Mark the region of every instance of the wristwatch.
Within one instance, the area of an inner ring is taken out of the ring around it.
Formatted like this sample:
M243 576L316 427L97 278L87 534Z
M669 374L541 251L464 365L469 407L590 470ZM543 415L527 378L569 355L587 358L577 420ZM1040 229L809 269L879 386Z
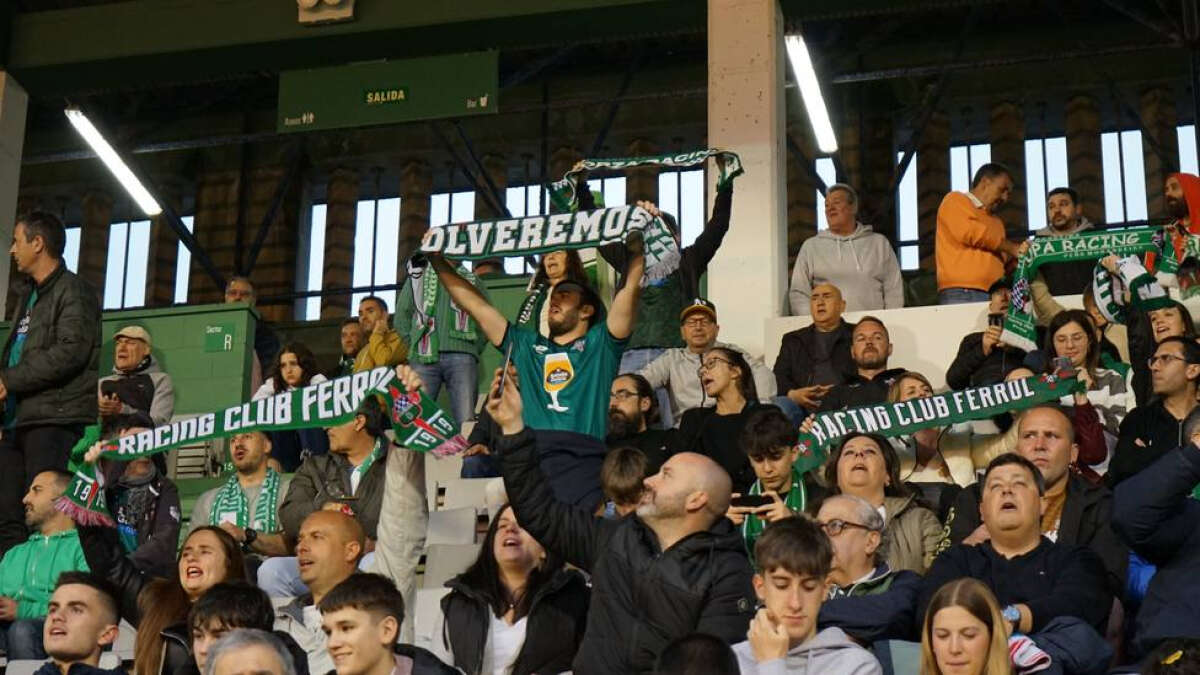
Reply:
M1002 618L1011 623L1013 627L1013 632L1018 632L1021 618L1021 614L1018 608L1014 605L1006 605L1002 610Z
M256 540L258 535L257 531L252 528L245 528L244 533L244 538L241 546L242 546L243 551L248 552L251 550L251 544Z

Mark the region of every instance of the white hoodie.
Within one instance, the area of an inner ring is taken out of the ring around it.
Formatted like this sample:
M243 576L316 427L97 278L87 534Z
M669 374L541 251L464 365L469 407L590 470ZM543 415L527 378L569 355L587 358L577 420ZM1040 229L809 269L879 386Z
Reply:
M872 226L856 223L856 229L848 235L839 235L827 230L821 231L804 242L796 259L789 292L790 307L793 315L805 316L810 314L809 300L812 288L821 283L831 283L839 289L847 305L846 311L854 311L899 308L904 306L904 290L901 272L895 253L886 237L873 232Z
M789 674L820 675L882 675L882 669L877 659L870 652L854 643L840 628L830 627L819 632L809 640L789 650L785 658L762 662L755 661L749 641L744 641L733 646L742 675L785 675Z

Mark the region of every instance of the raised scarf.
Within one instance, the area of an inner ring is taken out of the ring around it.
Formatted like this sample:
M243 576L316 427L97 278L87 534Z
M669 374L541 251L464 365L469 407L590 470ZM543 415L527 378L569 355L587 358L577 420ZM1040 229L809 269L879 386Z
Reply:
M1166 291L1146 269L1137 256L1128 256L1118 260L1118 274L1112 274L1100 264L1096 265L1093 272L1093 294L1098 310L1110 323L1128 324L1130 306L1147 311L1164 308L1172 303Z
M233 524L240 528L252 527L259 532L274 533L280 529L277 517L280 486L281 482L279 474L272 468L268 468L255 502L255 513L256 517L251 524L249 514L249 504L236 475L230 477L217 492L209 514L211 523L218 524L226 521L226 514L233 514Z
M467 312L460 308L452 299L448 299L453 321L452 325L447 327L438 327L436 319L436 306L438 295L441 290L437 275L422 269L414 273L410 271L411 291L414 296L414 310L409 334L410 360L425 364L436 363L440 357L440 331L444 329L450 338L474 343L477 338L476 325ZM472 284L476 282L475 276L461 265L456 272Z
M101 458L122 461L155 455L188 444L250 431L269 431L332 426L345 423L354 418L362 401L370 395L383 399L398 444L410 450L445 455L460 453L467 445L453 421L424 391L407 392L390 367L380 367L352 374L186 419L176 420L164 425L126 436L102 440L98 424L89 427L70 453L70 468L75 474L66 492L55 504L58 509L69 514L79 524L112 526L112 518L105 505L102 485L97 476L96 464L84 462L84 454L99 441L102 446Z

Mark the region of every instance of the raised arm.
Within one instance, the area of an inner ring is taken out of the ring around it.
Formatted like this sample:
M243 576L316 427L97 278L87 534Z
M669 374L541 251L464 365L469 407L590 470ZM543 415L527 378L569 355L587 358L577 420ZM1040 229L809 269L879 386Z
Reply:
M477 288L458 274L446 260L440 256L430 256L430 264L438 275L440 283L444 286L453 301L474 319L489 341L495 346L499 346L503 340L509 322L496 308L492 306Z
M1148 467L1124 480L1114 489L1113 528L1125 543L1137 553L1151 562L1159 565L1171 559L1179 549L1200 527L1200 503L1190 498L1191 491L1200 480L1200 449L1190 443L1168 452Z
M627 244L629 254L627 271L622 288L615 295L607 317L607 327L610 334L618 340L627 338L632 334L645 266L645 259L643 253L643 240L638 236L631 236Z

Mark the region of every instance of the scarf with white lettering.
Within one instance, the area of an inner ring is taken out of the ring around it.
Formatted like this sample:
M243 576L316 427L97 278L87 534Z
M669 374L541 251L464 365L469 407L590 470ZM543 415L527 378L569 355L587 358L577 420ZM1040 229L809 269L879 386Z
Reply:
M97 443L102 443L101 459L126 461L168 451L184 445L251 431L271 431L334 426L354 420L362 402L369 396L379 397L389 417L397 444L410 450L443 456L461 452L467 445L453 421L424 391L407 392L391 368L380 367L233 406L222 410L172 422L120 438L102 439L98 425L89 426L70 454L70 467L75 475L66 492L56 503L56 508L70 515L79 524L112 526L112 519L107 510L95 463L86 463L83 456Z
M1094 267L1092 291L1098 310L1111 323L1128 324L1128 310L1131 305L1146 312L1171 306L1172 302L1166 291L1153 276L1149 274L1139 258L1135 256L1128 256L1118 260L1118 274L1112 274L1099 263Z
M1168 235L1161 227L1143 227L1123 230L1086 232L1064 237L1042 237L1031 240L1029 250L1019 260L1013 277L1012 294L1008 313L1005 319L1001 341L1012 346L1029 351L1037 348L1031 285L1038 267L1044 264L1097 259L1113 254L1122 257L1150 252L1158 256L1158 274L1163 283L1172 283L1180 261L1191 251L1200 253L1200 242L1197 237L1187 235L1181 246L1166 245L1167 236L1177 237L1181 235Z
M837 440L852 433L872 433L887 437L907 435L925 428L942 427L973 420L989 418L998 414L1027 408L1042 403L1056 401L1066 394L1084 390L1083 384L1076 379L1074 371L1061 371L1054 374L1046 374L930 396L896 403L888 403L824 412L816 416L810 432L800 432L798 443L801 452L793 467L802 474L821 466L828 457L828 450Z
M217 525L228 520L225 515L232 515L234 525L240 528L251 528L264 533L274 533L281 529L278 523L278 504L281 481L279 474L273 469L268 468L255 501L255 519L251 523L249 513L249 503L236 475L231 476L221 487L216 494L209 514L210 522Z
M428 267L417 270L410 270L411 288L414 298L414 307L409 336L410 360L425 364L437 363L440 357L440 331L444 329L450 338L474 343L477 338L475 323L465 311L448 297L453 323L450 327L438 327L436 319L436 306L440 285L437 274L427 273ZM476 280L473 274L460 265L457 270L458 274L474 285Z

